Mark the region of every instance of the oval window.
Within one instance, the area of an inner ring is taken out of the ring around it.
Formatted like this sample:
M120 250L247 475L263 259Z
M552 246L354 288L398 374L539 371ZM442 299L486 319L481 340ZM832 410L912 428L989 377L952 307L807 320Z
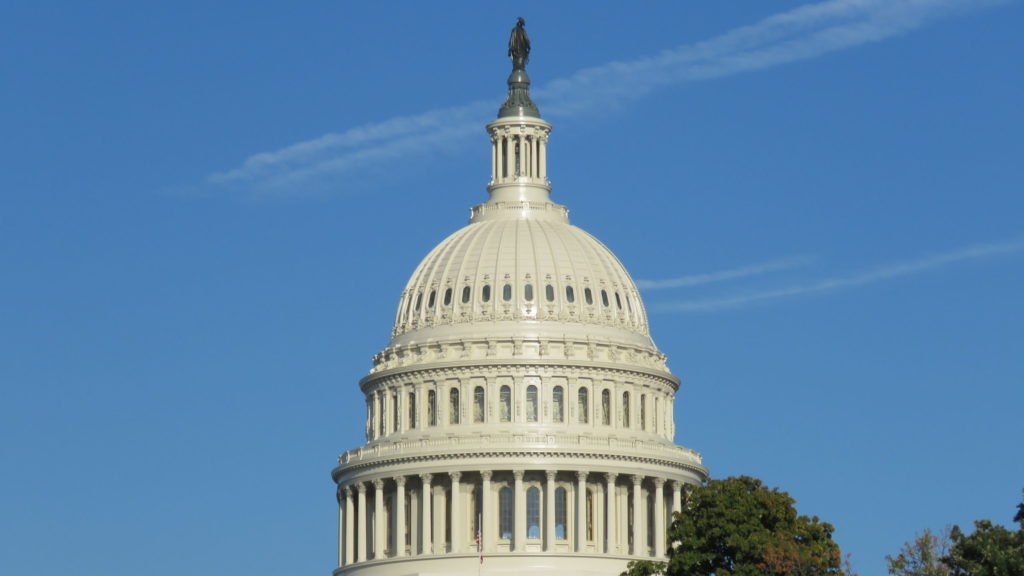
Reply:
M570 303L574 302L574 290L572 286L567 286L566 289L566 300Z
M428 302L428 308L433 308L435 304L436 291L432 290L429 295Z
M555 297L554 287L548 283L545 288L545 297L548 302L553 302Z
M452 288L448 287L445 292L443 302L444 306L448 306L451 304L452 298Z
M604 307L608 307L609 305L609 301L608 296L606 290L602 289L601 291L601 295L602 303Z
M528 302L532 302L534 297L532 284L526 284L524 288L524 299Z
M593 304L593 297L591 289L587 287L584 292L586 304L590 305Z
M503 288L503 292L502 294L503 300L507 302L512 300L512 286L509 284L505 284Z
M491 289L490 285L484 285L482 292L482 302L488 302L491 298Z
M471 289L469 286L465 286L462 292L462 303L467 303L470 301L471 293Z
M619 294L617 292L614 294L617 307L620 311L622 308L622 303Z

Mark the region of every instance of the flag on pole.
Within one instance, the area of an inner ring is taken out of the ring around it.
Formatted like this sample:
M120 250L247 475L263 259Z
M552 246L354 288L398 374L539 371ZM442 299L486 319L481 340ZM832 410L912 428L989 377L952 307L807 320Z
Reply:
M478 515L477 531L476 536L476 544L478 551L480 564L482 564L484 560L483 552L482 547L482 516Z

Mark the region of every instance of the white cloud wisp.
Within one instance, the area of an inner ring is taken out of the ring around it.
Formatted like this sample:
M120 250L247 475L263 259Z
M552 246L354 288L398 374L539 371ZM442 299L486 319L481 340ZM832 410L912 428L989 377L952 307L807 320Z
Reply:
M549 116L572 116L589 112L600 106L639 97L661 86L712 79L814 58L825 54L905 34L932 20L956 12L1004 0L827 0L771 16L751 25L737 28L709 40L668 50L655 56L607 64L582 70L535 90ZM239 167L210 175L206 182L215 185L244 185L260 191L286 192L297 183L329 175L335 175L410 154L421 154L440 143L452 144L478 130L480 121L494 106L495 102L477 102L462 106L385 120L250 156Z
M710 273L698 274L662 280L639 279L635 280L636 286L642 290L654 290L671 288L692 287L718 282L743 278L802 266L808 263L811 259L804 257L779 260Z
M918 274L956 263L1016 253L1024 250L1024 239L999 243L974 245L912 261L880 267L857 274L827 278L807 283L730 297L698 300L688 300L657 304L655 308L662 311L687 312L709 312L739 307L756 302L866 285L896 278Z

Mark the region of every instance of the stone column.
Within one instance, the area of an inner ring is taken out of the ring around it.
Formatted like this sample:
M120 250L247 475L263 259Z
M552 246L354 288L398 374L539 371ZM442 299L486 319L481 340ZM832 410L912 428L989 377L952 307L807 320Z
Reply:
M673 514L681 512L681 500L682 482L677 480L672 482L673 491L672 510Z
M455 471L449 473L451 480L451 512L452 518L449 520L451 525L451 551L454 553L462 552L464 541L462 534L463 520L463 515L461 512L461 488L460 484L461 472ZM460 393L460 410L461 408L461 391Z
M420 474L422 485L422 508L420 533L421 541L421 554L432 554L433 549L432 536L432 515L431 511L432 495L432 474Z
M338 484L336 492L336 497L338 505L338 558L337 563L338 567L344 566L345 559L344 552L344 544L346 535L344 528L344 519L351 512L345 508L344 496L346 489Z
M492 471L485 470L481 472L482 481L481 490L481 517L477 519L479 526L483 551L488 553L493 551L494 532L496 531L493 520L491 485Z
M366 560L368 548L368 530L366 508L366 484L362 482L357 484L357 505L358 521L357 523L358 541L356 562L362 562Z
M354 554L355 535L354 532L354 514L353 495L351 487L345 487L345 545L344 560L346 565L351 564L355 561Z
M633 548L630 552L634 555L641 555L641 551L646 548L646 542L644 510L642 495L642 488L641 484L643 479L642 475L632 475L633 487L633 516L632 520L633 530Z
M580 552L584 551L586 540L586 485L587 473L580 470L577 474L577 490L576 488L577 497L575 530L576 536L576 544L575 551Z
M654 526L655 533L654 540L655 557L661 560L665 555L665 545L667 537L665 523L665 512L663 487L665 482L664 478L654 478L655 487L654 504L655 521Z
M380 559L384 557L385 548L386 522L384 507L384 481L380 479L373 480L374 490L374 526L373 549L374 559Z
M395 478L396 486L396 504L395 508L396 512L396 526L395 535L396 545L396 556L401 557L406 555L406 550L405 546L406 538L406 521L405 492L406 476L399 476Z
M523 551L526 537L526 507L524 486L523 482L524 470L513 470L514 482L514 513L513 550L517 552Z
M615 483L617 474L612 473L606 473L606 506L607 528L605 553L613 554L618 552L618 545L617 541L619 530L616 521L616 508L617 504Z
M553 552L555 549L555 506L554 502L555 496L555 482L557 471L546 471L545 498L545 505L544 509L545 513L545 552Z
M540 140L540 163L539 161L540 175L541 179L546 178L546 138L542 136Z

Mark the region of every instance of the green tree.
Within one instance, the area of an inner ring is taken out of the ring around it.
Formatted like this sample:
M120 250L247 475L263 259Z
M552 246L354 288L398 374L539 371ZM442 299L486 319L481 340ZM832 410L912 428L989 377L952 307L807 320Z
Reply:
M795 501L785 492L765 487L759 479L744 476L708 481L705 485L691 488L684 493L683 512L674 516L668 535L668 562L631 562L624 574L628 576L651 576L658 573L673 576L812 576L846 574L838 546L832 539L833 526L814 517L800 516L794 508Z
M1024 501L1018 507L1014 520L1020 527L1016 532L995 524L988 520L974 521L975 531L967 536L956 525L952 530L950 538L952 543L948 554L941 559L950 568L952 576L1024 576Z
M911 542L905 543L896 556L886 556L889 574L896 576L949 576L951 572L949 567L941 561L948 552L950 544L949 528L938 534L926 530Z

